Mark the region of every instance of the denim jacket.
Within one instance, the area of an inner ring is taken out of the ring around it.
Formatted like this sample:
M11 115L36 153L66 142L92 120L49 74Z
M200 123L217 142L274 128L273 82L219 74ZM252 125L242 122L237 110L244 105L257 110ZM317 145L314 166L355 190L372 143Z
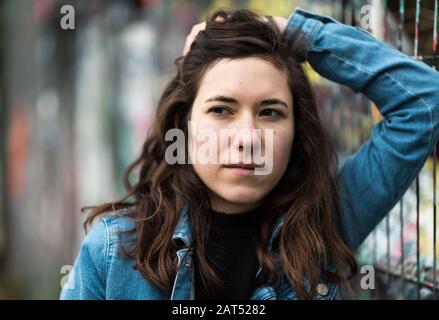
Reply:
M382 219L398 202L420 171L438 139L439 129L439 74L427 65L400 52L360 28L345 25L330 17L314 13L298 8L289 17L285 33L288 38L297 27L307 36L307 60L316 72L327 79L348 86L355 92L363 92L378 108L384 119L373 127L370 138L353 154L346 157L338 171L339 182L345 191L339 200L341 207L341 222L348 246L354 251ZM120 257L116 254L121 242L117 232L134 227L134 223L126 218L110 214L104 217L92 228L83 241L69 277L61 292L60 299L194 299L192 255L189 245L191 238L191 228L187 212L190 208L185 205L172 239L181 239L185 246L177 252L179 265L171 296L166 296L163 292L134 269L132 261ZM298 299L297 292L284 280L278 289L265 285L254 290L250 299ZM333 299L337 297L338 284L321 282L318 287L316 299ZM269 243L269 248L281 229L284 216L280 216Z

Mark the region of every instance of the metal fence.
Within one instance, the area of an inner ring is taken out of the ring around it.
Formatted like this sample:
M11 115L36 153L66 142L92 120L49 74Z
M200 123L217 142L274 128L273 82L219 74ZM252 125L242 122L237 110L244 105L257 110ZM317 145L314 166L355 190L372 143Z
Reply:
M364 243L358 254L360 264L370 264L375 266L377 280L376 290L363 293L363 298L390 299L437 299L438 284L437 255L436 173L438 150L436 146L421 172L399 203L385 218ZM331 1L334 9L334 16L345 23L368 29L378 37L415 59L422 61L436 70L439 60L437 49L438 17L438 1L418 0L344 1ZM359 98L353 93L352 103L349 116L353 119L358 113ZM371 116L374 123L381 119L373 105ZM368 13L374 21L367 21Z

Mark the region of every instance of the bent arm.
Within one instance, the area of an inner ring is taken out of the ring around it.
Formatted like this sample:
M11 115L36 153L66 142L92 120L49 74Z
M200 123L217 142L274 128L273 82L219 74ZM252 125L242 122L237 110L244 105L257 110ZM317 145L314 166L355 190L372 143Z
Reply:
M421 170L426 160L431 153L439 136L439 73L421 62L417 61L398 51L386 43L378 40L369 33L359 28L345 25L330 17L320 15L297 8L288 19L286 31L287 40L295 29L300 29L307 37L308 62L321 76L349 87L356 92L361 92L376 104L383 118L372 130L371 137L353 154L347 157L339 171L339 181L345 193L340 199L342 211L341 220L346 242L352 249L356 249L381 220L397 203Z

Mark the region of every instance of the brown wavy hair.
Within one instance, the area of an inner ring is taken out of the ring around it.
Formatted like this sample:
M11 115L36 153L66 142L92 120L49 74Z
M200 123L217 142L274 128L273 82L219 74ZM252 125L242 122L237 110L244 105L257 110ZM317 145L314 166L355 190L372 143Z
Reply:
M221 291L223 286L211 263L206 256L206 245L210 220L207 187L196 174L191 164L168 164L165 160L165 150L173 141L165 141L165 134L170 128L181 128L187 135L187 121L203 75L215 63L224 58L258 57L270 62L276 67L287 72L289 87L293 96L295 134L289 163L284 175L268 196L268 200L264 203L257 242L257 256L262 269L258 281L278 286L282 277L289 282L301 298L310 299L316 295L315 288L322 275L335 282L343 282L357 273L356 262L351 251L343 240L343 235L335 230L339 215L337 171L338 161L335 148L318 112L313 92L304 68L307 57L305 48L306 38L300 31L290 32L288 37L280 32L271 16L265 16L269 21L263 21L260 16L248 10L231 11L219 10L206 19L206 29L200 32L187 55L175 59L176 74L167 85L158 103L154 124L150 129L140 155L125 171L124 182L127 192L121 199L97 206L83 207L82 211L92 209L84 224L85 230L97 217L122 208L131 208L126 216L135 221L135 237L132 248L124 253L134 260L134 267L148 280L170 294L178 267L176 256L178 244L171 238L185 202L190 206L189 217L192 228L192 249L204 283L211 292ZM266 247L281 212L285 212L285 220L274 249L270 250ZM137 179L134 184L129 181L135 170ZM214 22L218 16L224 17L225 22ZM335 270L328 268L329 264L337 266ZM309 287L304 282L304 276L309 280Z

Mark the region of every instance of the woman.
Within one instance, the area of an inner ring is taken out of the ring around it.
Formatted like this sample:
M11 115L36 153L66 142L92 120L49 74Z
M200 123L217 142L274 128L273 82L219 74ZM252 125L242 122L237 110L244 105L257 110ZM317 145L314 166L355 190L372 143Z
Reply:
M331 18L297 8L289 18L263 18L245 10L216 12L204 23L195 26L187 39L184 55L177 60L178 72L165 89L159 102L155 123L139 157L127 170L125 178L128 194L120 200L95 207L86 221L87 226L100 217L83 242L68 281L61 292L61 299L331 299L337 296L339 285L357 273L353 252L402 196L419 172L438 138L439 74L420 62L413 60L359 28L344 25ZM384 118L373 130L371 138L338 167L335 151L319 117L312 90L302 65L306 61L324 77L363 93L376 104ZM230 138L209 150L209 157L219 155L219 161L195 161L207 151L196 142L206 137L221 137L221 129L233 132ZM188 139L183 148L174 145L179 131ZM140 169L136 184L130 185L128 175L136 169ZM263 162L255 162L255 150L265 150ZM267 163L271 164L265 174L256 174ZM224 155L235 154L234 161L224 161ZM198 136L202 130L210 131L209 135Z

